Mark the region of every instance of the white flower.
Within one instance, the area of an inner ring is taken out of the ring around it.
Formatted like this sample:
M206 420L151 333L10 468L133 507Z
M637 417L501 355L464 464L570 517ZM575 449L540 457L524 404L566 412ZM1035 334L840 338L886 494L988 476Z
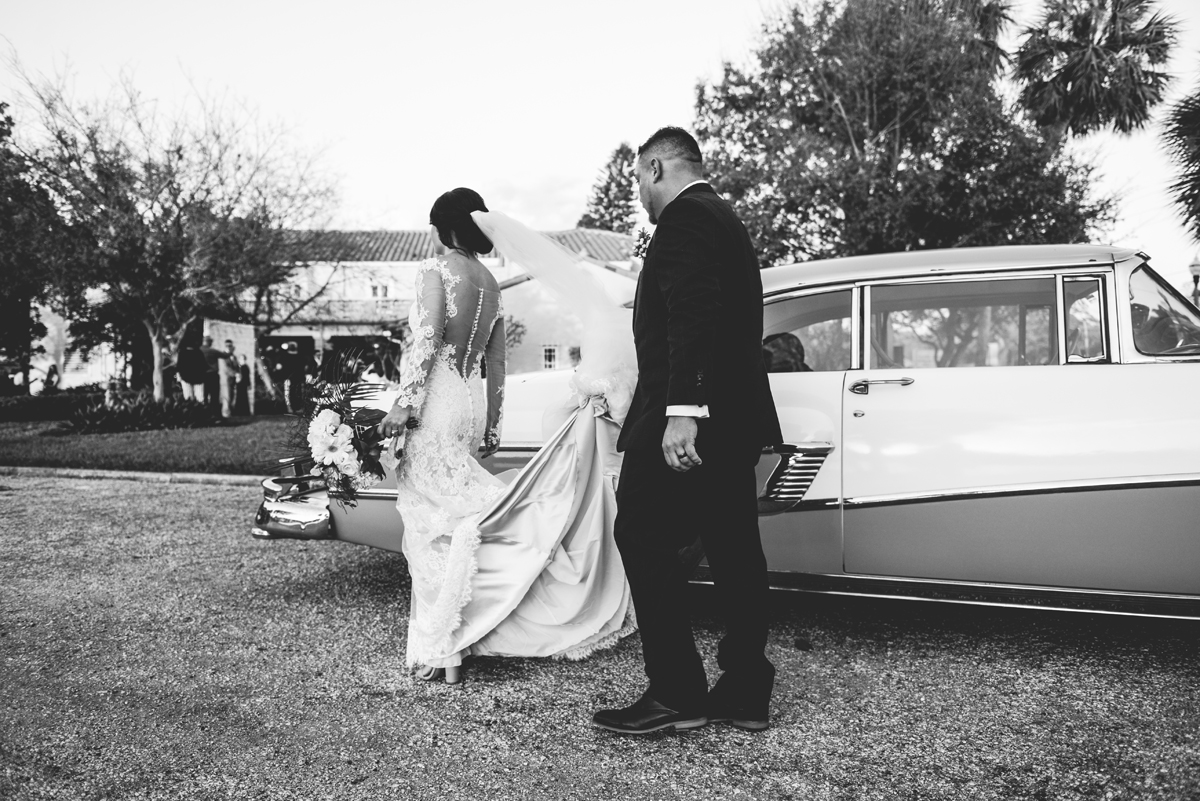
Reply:
M332 435L341 423L341 418L335 411L327 409L321 411L309 424L307 440L312 451L313 457L319 464L329 464L323 461L321 455L328 449Z
M356 476L361 472L361 467L356 454L352 449L348 452L342 452L336 459L334 464L342 474L352 477Z
M333 430L311 430L319 428L314 420L314 424L310 430L309 441L314 461L321 465L332 465L340 459L340 455L349 452L353 457L353 448L351 444L353 432L350 427L343 425L337 425Z
M324 409L311 421L309 429L310 435L315 431L330 433L334 431L341 423L341 418L336 411L329 409Z

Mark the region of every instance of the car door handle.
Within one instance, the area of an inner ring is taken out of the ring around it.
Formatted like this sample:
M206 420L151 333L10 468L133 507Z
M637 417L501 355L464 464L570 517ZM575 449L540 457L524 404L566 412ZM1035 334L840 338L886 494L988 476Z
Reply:
M849 390L852 394L867 395L871 384L895 384L903 386L907 386L913 384L915 379L908 377L904 377L896 379L889 379L857 380L850 385Z

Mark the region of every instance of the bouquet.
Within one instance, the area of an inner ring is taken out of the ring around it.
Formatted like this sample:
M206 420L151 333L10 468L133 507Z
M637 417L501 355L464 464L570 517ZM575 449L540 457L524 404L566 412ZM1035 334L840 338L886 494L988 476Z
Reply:
M315 464L311 472L324 478L328 488L340 501L354 505L358 491L370 488L384 478L384 469L380 461L383 441L377 425L385 415L385 411L354 403L370 400L386 386L377 384L355 384L347 389L342 385L317 382L312 387L308 409L307 443Z

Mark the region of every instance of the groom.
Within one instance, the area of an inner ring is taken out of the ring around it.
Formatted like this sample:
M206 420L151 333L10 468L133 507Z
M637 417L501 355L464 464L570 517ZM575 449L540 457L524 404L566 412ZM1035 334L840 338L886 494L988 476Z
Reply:
M763 447L782 440L762 356L762 285L751 239L729 205L703 179L702 155L694 138L681 128L667 127L655 132L638 150L639 197L656 227L639 281L633 322L639 372L637 388L617 446L625 453L619 485L615 536L629 580L642 641L649 690L630 707L596 712L594 725L624 734L692 728L720 720L750 730L766 729L775 669L766 657L768 589L765 560L759 536L755 468ZM711 691L693 637L685 595L687 579L678 552L698 537L703 544L727 627L717 655L723 673Z

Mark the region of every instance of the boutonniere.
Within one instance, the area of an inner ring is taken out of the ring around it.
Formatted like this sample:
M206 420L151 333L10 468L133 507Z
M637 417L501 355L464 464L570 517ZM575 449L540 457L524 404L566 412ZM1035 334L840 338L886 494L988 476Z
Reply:
M651 234L644 228L639 228L635 236L635 241L632 252L633 258L640 260L644 260L651 240Z

